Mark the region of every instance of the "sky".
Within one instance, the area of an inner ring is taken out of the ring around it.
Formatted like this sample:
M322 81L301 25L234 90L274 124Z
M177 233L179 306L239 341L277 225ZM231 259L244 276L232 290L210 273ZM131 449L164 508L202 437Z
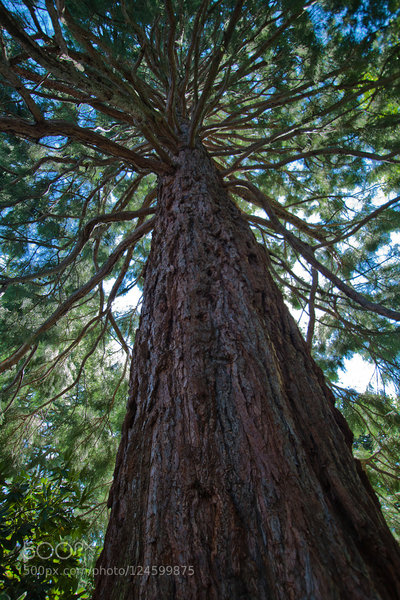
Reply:
M365 392L370 383L375 390L377 386L376 375L374 366L366 362L360 355L356 354L350 359L344 359L345 368L339 371L339 385L345 387L354 389L359 392Z

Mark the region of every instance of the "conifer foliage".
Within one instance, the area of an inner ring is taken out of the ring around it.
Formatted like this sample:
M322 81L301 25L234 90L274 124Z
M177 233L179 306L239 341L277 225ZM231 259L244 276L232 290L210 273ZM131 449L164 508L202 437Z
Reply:
M51 461L63 461L73 481L94 489L91 517L104 518L104 498L111 476L119 430L128 393L128 375L139 311L128 292L142 287L158 206L157 180L175 172L180 149L201 143L217 169L221 180L267 254L271 275L300 320L308 347L332 384L339 406L355 431L355 449L373 482L392 530L398 525L399 483L398 391L400 387L400 296L398 279L400 175L399 110L400 78L400 6L397 0L217 0L144 1L70 0L3 0L0 4L0 136L0 246L0 356L3 459L17 465L31 460L33 448ZM336 373L355 352L374 365L381 388L362 395L339 387Z

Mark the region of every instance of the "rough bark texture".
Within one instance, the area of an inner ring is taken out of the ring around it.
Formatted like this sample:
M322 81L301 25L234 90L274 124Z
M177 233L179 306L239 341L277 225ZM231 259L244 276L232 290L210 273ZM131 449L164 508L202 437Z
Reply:
M269 274L267 256L224 189L214 167L201 146L193 150L181 149L179 171L160 180L158 217L145 279L144 303L136 341L130 395L111 495L111 518L102 555L99 560L95 600L303 600L393 600L400 597L397 575L400 570L398 549L386 525L368 480L351 454L351 433L334 405L333 398ZM180 566L173 576L159 574L159 565ZM150 567L150 574L133 574L136 567ZM192 576L181 567L193 565Z

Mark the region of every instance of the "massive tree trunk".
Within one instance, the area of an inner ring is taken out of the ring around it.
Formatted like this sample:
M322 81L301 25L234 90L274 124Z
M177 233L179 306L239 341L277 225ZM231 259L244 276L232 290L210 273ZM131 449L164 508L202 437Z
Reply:
M145 278L144 302L135 344L130 396L110 499L111 517L99 564L95 600L303 600L355 600L400 598L396 575L400 570L398 549L386 525L369 482L351 452L352 436L332 397L268 271L268 257L225 190L215 168L202 147L180 150L178 172L160 179L158 216Z

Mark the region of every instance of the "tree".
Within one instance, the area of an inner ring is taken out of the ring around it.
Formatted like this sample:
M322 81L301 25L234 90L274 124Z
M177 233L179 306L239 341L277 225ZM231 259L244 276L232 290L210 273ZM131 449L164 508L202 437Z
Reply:
M85 600L91 597L90 593L86 593L81 584L90 568L84 566L86 561L90 560L91 548L82 545L82 534L86 525L85 520L74 514L77 508L85 507L88 501L87 490L81 487L78 482L69 480L67 471L59 467L49 469L49 465L38 455L35 465L31 464L28 470L16 473L7 465L1 465L1 472L4 477L0 494L0 548L1 598L5 600L18 600L27 597L33 600L43 600L50 591L53 600L66 597ZM80 588L76 595L73 593Z
M28 443L20 428L35 417L38 432L55 428L59 401L63 423L77 417L72 447L91 444L108 429L110 412L123 393L130 359L129 398L109 501L112 513L100 562L95 598L356 598L399 599L399 553L364 471L351 452L353 437L311 352L331 378L345 356L358 351L376 362L383 380L399 385L399 294L396 279L396 248L390 246L399 223L398 196L400 149L395 134L400 74L398 48L399 9L395 2L319 1L247 1L123 2L27 1L1 4L3 107L0 128L4 135L2 216L3 273L2 346L6 432L19 431L22 448ZM397 492L392 456L399 452L398 437L372 431L369 419L357 442L379 444L368 462L383 461L391 495ZM136 312L117 313L114 301L136 283L143 284L143 304L131 361L130 337L136 325ZM304 340L284 303L284 298L309 316ZM336 390L344 410L359 413L360 401ZM384 397L381 404L398 424L395 399ZM127 356L122 367L116 342ZM369 415L375 411L373 401L364 403Z

